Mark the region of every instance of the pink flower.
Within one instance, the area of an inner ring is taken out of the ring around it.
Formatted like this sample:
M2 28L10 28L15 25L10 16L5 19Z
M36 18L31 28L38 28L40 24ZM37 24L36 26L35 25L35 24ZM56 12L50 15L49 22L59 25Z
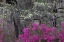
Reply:
M4 41L0 39L0 42L2 42Z
M18 38L21 39L22 37L22 35L19 35Z
M48 35L44 34L43 37L44 40L46 40L50 37Z
M55 36L51 36L47 39L52 40L56 39L55 38Z
M36 27L40 24L33 23L32 26L32 27Z
M51 31L55 31L57 29L54 27L49 29L53 30Z
M24 27L23 32L26 33L30 32L29 29L30 28L25 28Z
M30 40L26 40L28 39L21 41L23 42L30 42Z
M34 42L38 41L38 37L35 33L31 38L32 42Z
M4 34L2 33L0 38L4 39L2 38L4 38Z
M45 28L46 32L49 32L51 29L50 28L46 26Z
M28 39L29 38L22 38L22 42L26 42Z
M39 24L40 28L45 28L47 26L45 24L41 24L40 26Z
M24 35L23 33L24 37L28 38L30 35L29 33L24 33Z
M32 31L34 31L38 28L34 27L33 26Z

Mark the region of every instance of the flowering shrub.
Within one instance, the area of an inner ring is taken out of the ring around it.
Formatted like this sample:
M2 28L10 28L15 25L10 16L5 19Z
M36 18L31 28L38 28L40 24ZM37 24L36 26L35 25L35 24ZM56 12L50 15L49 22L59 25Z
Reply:
M0 42L3 42L4 40L4 34L2 30L0 30Z
M3 21L4 20L0 18L0 42L3 42L4 40L4 34L2 30Z
M22 35L18 35L20 36L18 37L20 41L25 42L41 42L45 40L47 41L51 41L51 40L55 39L55 36L53 36L54 33L52 32L57 30L54 28L50 28L48 27L44 24L39 25L34 23L33 22L32 26L29 27L31 28L24 28L23 30L23 34Z
M4 42L13 41L14 42L12 38L13 38L14 34L12 33L14 33L12 27L13 26L7 23L6 24L6 20L5 22L1 17L0 19L0 42ZM4 24L5 24L5 25L4 26Z
M23 30L23 34L19 35L18 39L19 37L19 42L64 42L64 30L63 32L64 28L64 22L62 22L61 25L62 29L58 31L57 30L55 27L50 28L44 24L39 25L34 23L35 24L31 24L33 25L28 28L24 28Z

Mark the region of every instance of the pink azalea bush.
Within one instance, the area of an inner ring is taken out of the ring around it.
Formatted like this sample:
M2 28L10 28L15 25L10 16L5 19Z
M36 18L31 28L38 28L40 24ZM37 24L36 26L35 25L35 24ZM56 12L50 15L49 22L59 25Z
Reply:
M19 41L17 42L64 42L64 30L63 32L64 28L64 22L62 22L61 25L62 29L58 31L57 30L55 27L49 28L51 27L49 27L44 24L39 25L34 23L33 22L32 26L28 27L23 29L23 34L19 35L18 37Z
M2 30L0 30L0 42L4 42L4 34Z
M2 29L3 19L0 18L0 42L4 42L4 34Z

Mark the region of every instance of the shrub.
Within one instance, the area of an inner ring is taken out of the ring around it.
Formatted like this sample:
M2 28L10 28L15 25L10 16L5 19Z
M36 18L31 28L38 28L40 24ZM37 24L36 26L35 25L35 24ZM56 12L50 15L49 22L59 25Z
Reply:
M22 34L18 36L19 42L64 42L64 30L63 32L64 28L64 22L62 22L61 25L62 29L61 27L61 30L57 31L58 30L54 27L50 28L44 24L39 25L34 23L30 26L26 28L23 29L23 34Z

